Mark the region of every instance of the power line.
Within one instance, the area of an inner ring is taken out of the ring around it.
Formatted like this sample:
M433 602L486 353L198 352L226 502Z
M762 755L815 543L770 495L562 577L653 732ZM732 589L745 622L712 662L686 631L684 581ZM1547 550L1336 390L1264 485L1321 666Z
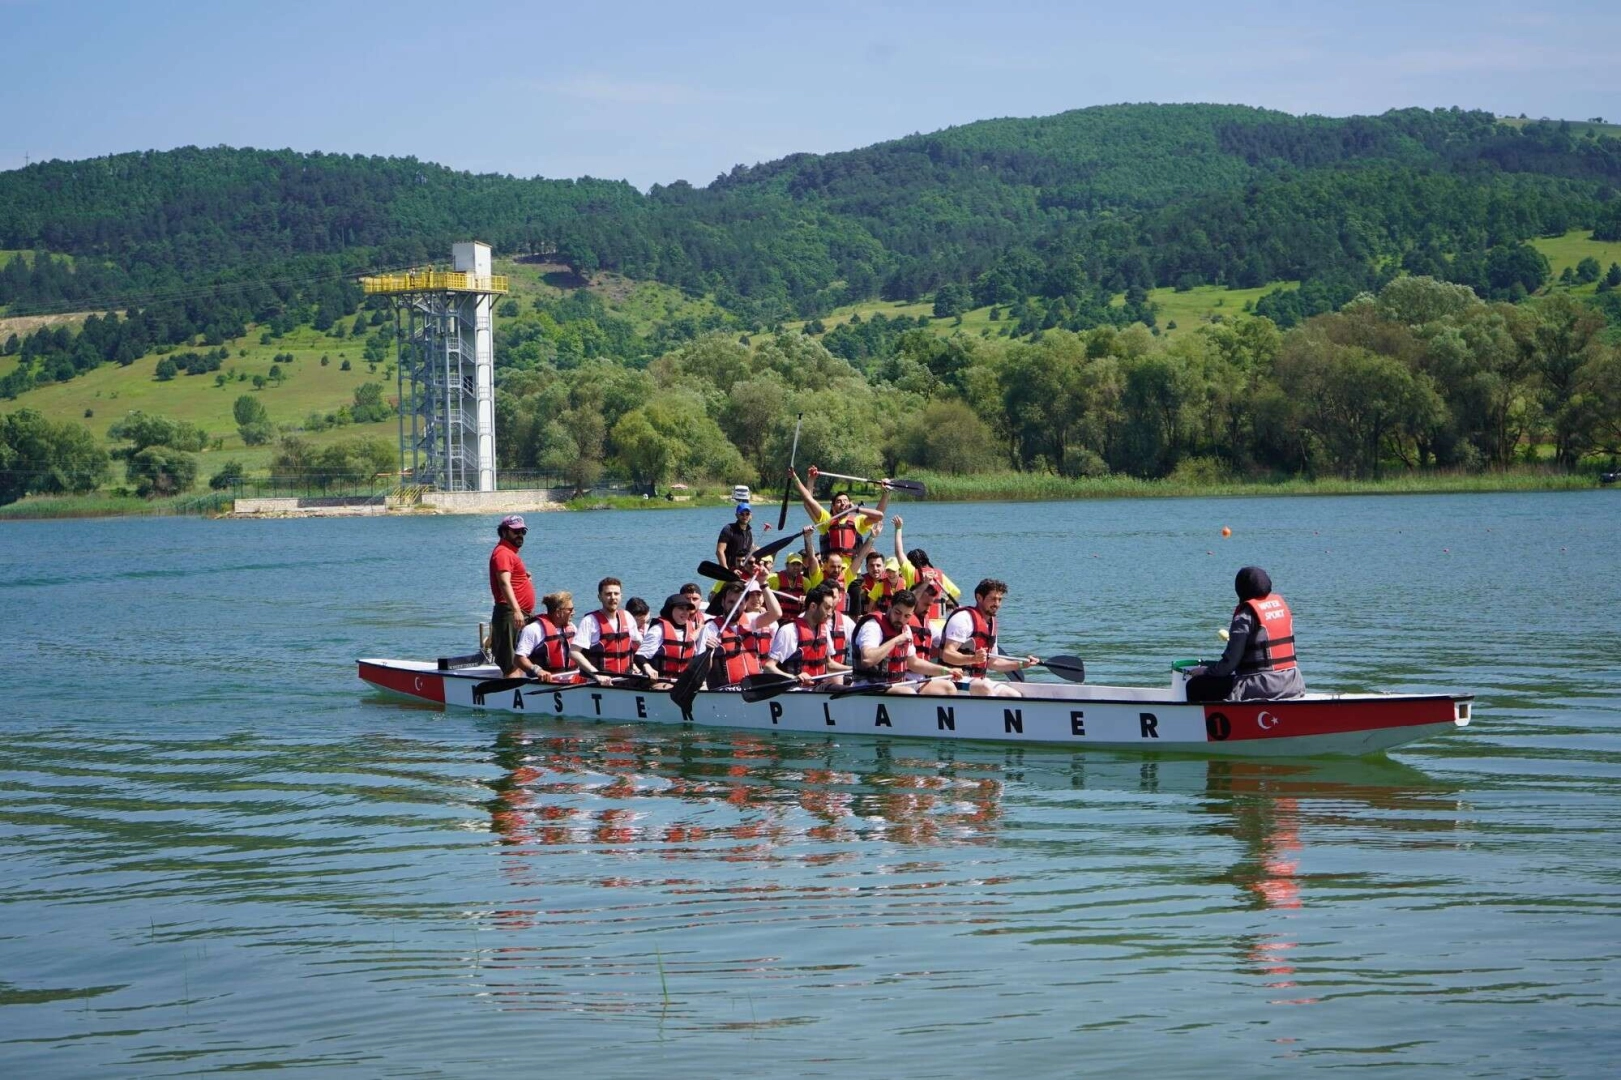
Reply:
M257 288L293 287L358 278L364 276L392 273L412 269L415 264L391 267L367 269L327 275L252 280L208 285L194 285L170 291L82 298L17 310L8 309L3 318L14 318L122 310L180 301Z

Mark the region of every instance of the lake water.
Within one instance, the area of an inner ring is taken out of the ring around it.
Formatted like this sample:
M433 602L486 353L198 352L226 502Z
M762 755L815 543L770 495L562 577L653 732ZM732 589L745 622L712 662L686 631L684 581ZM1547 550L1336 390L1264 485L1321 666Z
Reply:
M986 575L1011 583L1002 638L1014 649L1082 654L1093 682L1166 683L1172 658L1218 654L1238 566L1263 564L1294 608L1303 667L1313 688L1476 691L1474 726L1373 761L1265 764L858 738L755 736L447 713L377 697L355 679L353 657L467 653L488 607L484 570L494 518L301 521L113 520L0 524L0 1077L177 1076L276 1066L317 1076L462 1077L514 1065L535 1076L1050 1076L1137 1070L1153 1075L1611 1076L1621 1042L1621 492L1574 494L1136 501L905 507L907 534L965 587ZM711 550L725 511L536 515L525 553L542 586L588 594L609 573L658 605Z

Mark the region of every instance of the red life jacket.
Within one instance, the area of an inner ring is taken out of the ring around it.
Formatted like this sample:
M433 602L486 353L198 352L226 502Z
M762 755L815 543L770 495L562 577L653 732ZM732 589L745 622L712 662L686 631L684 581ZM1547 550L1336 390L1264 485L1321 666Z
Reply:
M763 658L769 654L771 643L774 636L773 624L768 624L758 620L755 628L745 628L740 631L745 649L757 658Z
M714 669L715 677L712 681L711 686L735 686L741 684L744 678L762 672L759 655L750 649L750 639L754 636L751 631L743 630L733 625L721 633L719 645L721 665Z
M876 666L868 666L860 654L862 650L858 647L854 667L857 674L874 681L900 682L907 675L910 650L903 646L895 649ZM862 629L868 622L878 622L881 639L886 641L904 629L893 626L887 613L874 613L864 618L856 629L856 637L859 642Z
M573 625L561 630L546 616L540 616L536 620L542 631L542 641L529 655L530 661L549 673L574 672L577 668L571 650L576 632Z
M948 621L959 612L968 612L972 621L972 630L970 641L974 650L985 649L990 656L996 654L996 625L994 617L989 619L975 606L956 608L948 617ZM984 677L987 672L987 664L973 664L964 669L971 678Z
M592 613L590 617L596 621L599 634L599 642L594 648L598 668L609 674L624 674L630 672L634 650L630 630L632 623L631 617L622 610L615 613L616 622L611 627L600 610Z
M790 670L812 677L827 674L827 661L829 656L827 635L820 629L814 630L800 617L793 622L797 637L797 650L787 663Z
M696 645L695 636L697 632L689 628L677 628L671 621L661 618L659 622L662 633L662 641L653 658L655 670L662 678L675 679L685 672L694 654ZM686 636L681 636L684 631Z
M853 512L830 523L823 540L823 554L838 553L847 559L860 545L860 532L855 522L858 515Z
M797 585L788 583L783 574L779 572L777 590L779 603L785 620L798 617L804 610L803 600L806 590L801 572Z
M915 614L909 619L909 625L912 633L914 654L922 659L931 661L935 659L933 637L931 627Z
M931 566L916 569L917 583L928 582L933 585L935 598L926 612L919 612L926 622L941 618L944 614L946 600L949 595L945 589L943 572Z
M1292 615L1284 599L1274 592L1266 596L1241 602L1235 609L1235 614L1246 606L1251 609L1256 623L1256 631L1252 633L1246 645L1245 651L1235 669L1235 674L1244 675L1266 670L1283 670L1296 667Z

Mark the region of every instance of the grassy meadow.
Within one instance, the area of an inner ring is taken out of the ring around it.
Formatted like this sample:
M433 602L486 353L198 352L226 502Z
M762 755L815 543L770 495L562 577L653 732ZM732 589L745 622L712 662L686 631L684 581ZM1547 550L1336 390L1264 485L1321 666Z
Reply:
M1543 237L1534 239L1529 242L1548 259L1551 273L1549 290L1567 291L1574 294L1592 294L1596 289L1596 282L1573 286L1567 289L1557 283L1559 275L1567 266L1573 270L1582 259L1592 257L1598 261L1602 272L1606 272L1612 263L1621 263L1621 242L1592 240L1592 230L1572 230L1558 237Z

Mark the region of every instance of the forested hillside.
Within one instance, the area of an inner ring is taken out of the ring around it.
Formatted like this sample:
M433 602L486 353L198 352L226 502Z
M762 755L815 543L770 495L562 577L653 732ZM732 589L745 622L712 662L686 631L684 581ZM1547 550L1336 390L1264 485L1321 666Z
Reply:
M392 353L384 303L362 304L356 272L442 260L455 239L488 239L522 288L501 306L497 325L502 466L564 473L582 486L609 472L652 486L671 477L768 476L787 414L802 411L824 461L859 473L910 466L960 473L1010 469L1078 476L1373 476L1388 468L1481 467L1548 459L1568 468L1621 442L1616 326L1621 324L1621 138L1556 122L1500 123L1488 113L1416 109L1358 118L1299 117L1245 107L1128 105L978 123L848 151L735 168L703 188L679 181L641 193L623 182L475 176L411 160L212 148L40 164L0 175L0 307L5 315L95 310L79 331L52 326L0 340L0 397L18 398L106 366L147 381L211 376L222 395L263 367L272 393L293 370L287 335L304 335L299 357L350 341L371 375ZM301 413L265 419L284 440L390 406L318 379L296 376ZM45 491L82 487L93 468L39 481ZM210 446L231 453L238 434L212 431Z

